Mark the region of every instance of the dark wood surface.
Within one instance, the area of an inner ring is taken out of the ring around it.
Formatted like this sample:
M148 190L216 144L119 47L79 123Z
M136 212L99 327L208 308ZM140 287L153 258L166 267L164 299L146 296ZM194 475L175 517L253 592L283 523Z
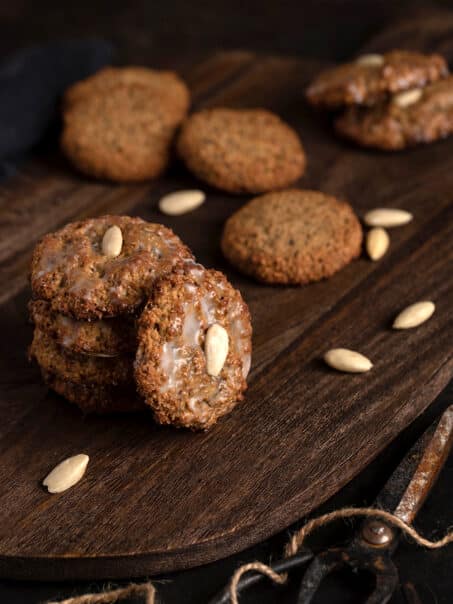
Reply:
M273 288L253 283L226 265L217 246L224 219L246 200L208 190L208 202L194 213L172 220L157 214L156 205L161 193L196 183L177 165L158 183L127 187L91 182L75 174L57 154L33 161L0 191L1 364L0 371L0 460L0 575L10 577L45 579L123 577L186 568L231 554L278 531L323 502L356 474L433 400L451 377L451 262L453 173L449 161L453 140L399 154L364 152L334 139L327 120L311 111L303 103L303 87L320 66L314 62L238 52L216 55L193 66L185 64L183 72L194 94L195 105L265 106L277 111L299 130L308 154L309 168L300 184L348 198L360 214L374 206L401 207L415 213L414 223L393 231L391 251L379 264L362 257L329 281L303 288ZM72 219L106 212L127 212L169 225L191 246L201 262L225 270L250 304L255 331L252 373L246 401L209 433L193 434L155 426L147 416L120 418L86 418L41 385L36 368L28 364L25 352L32 332L26 318L26 272L33 244L44 233ZM62 458L83 451L92 456L87 475L77 487L59 496L49 496L40 487L41 478ZM376 363L373 371L361 376L342 375L326 369L319 358L331 346L345 346L362 351ZM418 330L396 333L389 328L394 314L408 303L427 298L435 300L438 309L432 320ZM437 48L453 59L452 24L439 23L432 31L428 26L416 45ZM381 42L384 47L395 45L387 35Z

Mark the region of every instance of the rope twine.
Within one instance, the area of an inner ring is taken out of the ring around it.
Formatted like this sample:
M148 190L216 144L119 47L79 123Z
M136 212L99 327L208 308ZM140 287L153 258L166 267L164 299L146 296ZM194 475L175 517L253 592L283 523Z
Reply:
M379 518L396 527L413 539L417 545L431 549L439 549L453 542L453 531L448 532L445 536L436 541L432 541L422 536L411 526L393 514L380 509L370 508L345 508L340 510L334 511L312 519L305 523L291 538L284 550L284 556L289 557L295 555L311 533L317 529L339 519L349 518L362 516ZM88 594L71 598L57 602L48 602L48 604L112 604L122 599L135 596L145 597L144 604L156 604L156 591L151 583L140 584L132 584L127 587L97 594ZM242 566L237 569L230 580L229 591L231 604L238 604L238 585L243 575L252 571L266 576L276 584L282 585L287 581L287 575L277 573L269 565L256 561Z
M414 540L418 545L431 549L439 549L453 542L453 531L448 532L444 537L436 541L432 541L422 536L411 526L393 514L380 509L370 508L346 508L328 513L310 520L294 533L284 550L284 556L289 557L295 555L303 544L308 535L317 529L339 519L363 516L380 518L399 529ZM265 564L258 562L254 562L239 567L232 576L229 588L231 604L238 604L238 594L237 590L240 579L246 573L252 571L266 575L277 584L284 584L287 578L287 574L278 574Z
M151 583L145 583L143 584L131 584L125 587L105 592L94 594L87 594L70 598L60 601L49 602L46 604L112 604L126 598L137 597L144 597L144 604L155 604L156 591Z

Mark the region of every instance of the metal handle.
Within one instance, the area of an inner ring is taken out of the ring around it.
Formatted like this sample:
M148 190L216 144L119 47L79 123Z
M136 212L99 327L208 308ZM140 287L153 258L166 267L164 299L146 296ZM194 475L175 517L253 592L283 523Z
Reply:
M425 448L423 455L413 475L411 480L394 512L395 515L406 523L411 524L423 504L447 458L453 444L453 405L450 405L443 414L432 437Z

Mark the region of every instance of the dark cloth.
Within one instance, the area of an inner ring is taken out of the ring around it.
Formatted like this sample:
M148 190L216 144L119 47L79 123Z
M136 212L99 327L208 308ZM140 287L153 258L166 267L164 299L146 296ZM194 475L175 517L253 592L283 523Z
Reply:
M111 62L114 48L106 41L94 39L73 40L51 43L45 46L31 47L20 51L4 59L0 66L0 178L10 175L14 170L15 164L26 152L40 141L57 115L58 102L63 92L69 85L90 75Z

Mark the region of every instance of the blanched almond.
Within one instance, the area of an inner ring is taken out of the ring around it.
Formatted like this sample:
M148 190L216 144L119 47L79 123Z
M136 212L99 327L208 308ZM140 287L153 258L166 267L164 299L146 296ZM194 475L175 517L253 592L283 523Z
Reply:
M367 234L366 241L366 246L367 252L370 258L374 261L376 261L383 257L387 251L389 246L390 240L389 236L386 230L381 227L375 227L370 230Z
M324 356L325 362L331 367L339 371L353 373L363 373L369 371L373 365L368 358L358 352L343 348L330 349Z
M59 464L47 475L42 484L47 487L49 493L59 493L64 491L75 485L83 476L86 470L89 460L88 454L79 454L66 459Z
M121 229L116 225L114 225L108 228L103 237L102 244L102 251L104 255L111 257L117 257L121 252L123 243L123 239Z
M203 204L206 198L205 193L200 190L184 190L178 191L166 195L161 198L159 202L159 208L162 213L173 216L184 214L194 210Z
M390 228L404 225L412 221L413 215L405 210L388 208L377 208L365 213L364 220L365 224L372 227L379 227Z
M392 102L401 108L405 108L419 101L422 95L422 89L411 89L397 94L393 97Z
M210 375L215 377L219 375L223 367L228 354L229 344L228 333L220 324L212 324L207 331L205 341L205 352L207 373Z
M378 67L384 64L384 57L379 54L371 53L369 54L365 54L360 56L356 59L356 63L360 65L374 67Z
M421 301L407 307L397 315L394 321L393 326L394 329L407 329L417 327L429 319L435 311L435 304L430 301Z

